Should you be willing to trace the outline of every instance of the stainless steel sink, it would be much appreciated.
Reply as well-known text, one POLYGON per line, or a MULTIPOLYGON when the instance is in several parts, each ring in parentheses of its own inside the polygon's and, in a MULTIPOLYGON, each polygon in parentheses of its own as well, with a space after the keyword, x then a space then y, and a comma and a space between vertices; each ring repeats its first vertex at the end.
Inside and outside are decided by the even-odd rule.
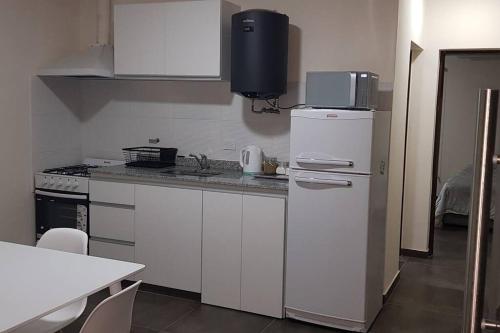
POLYGON ((189 176, 206 177, 210 177, 222 174, 221 172, 209 170, 195 169, 184 169, 174 168, 176 169, 172 169, 164 171, 161 173, 173 175, 189 176))

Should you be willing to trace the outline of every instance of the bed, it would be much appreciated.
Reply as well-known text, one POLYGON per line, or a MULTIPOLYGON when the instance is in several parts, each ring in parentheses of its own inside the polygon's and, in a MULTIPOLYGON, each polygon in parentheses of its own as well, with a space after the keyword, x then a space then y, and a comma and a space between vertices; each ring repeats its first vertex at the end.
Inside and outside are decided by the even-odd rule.
MULTIPOLYGON (((472 166, 468 166, 446 181, 441 190, 436 201, 436 209, 435 213, 436 221, 438 225, 446 224, 463 225, 467 226, 470 206, 470 201, 473 173, 472 166)), ((494 167, 493 176, 493 186, 492 203, 490 209, 490 219, 494 221, 495 213, 495 185, 497 181, 497 172, 498 168, 494 167)))

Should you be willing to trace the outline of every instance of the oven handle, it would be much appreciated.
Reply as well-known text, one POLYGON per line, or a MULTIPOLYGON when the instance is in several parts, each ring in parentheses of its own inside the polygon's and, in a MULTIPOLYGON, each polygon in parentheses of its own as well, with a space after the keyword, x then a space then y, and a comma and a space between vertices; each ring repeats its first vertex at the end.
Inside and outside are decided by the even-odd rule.
POLYGON ((51 192, 43 191, 39 190, 35 190, 35 194, 41 195, 49 197, 62 198, 69 199, 86 200, 88 199, 87 195, 83 195, 67 194, 51 192))

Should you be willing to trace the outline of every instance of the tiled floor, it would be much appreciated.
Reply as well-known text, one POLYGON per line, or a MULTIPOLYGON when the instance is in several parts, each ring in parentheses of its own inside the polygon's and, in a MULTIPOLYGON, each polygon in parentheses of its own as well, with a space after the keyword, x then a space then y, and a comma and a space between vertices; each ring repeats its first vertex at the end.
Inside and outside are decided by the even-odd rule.
MULTIPOLYGON (((449 333, 460 332, 461 314, 461 306, 463 295, 466 243, 466 229, 446 228, 436 232, 435 254, 432 259, 402 258, 401 274, 399 283, 385 305, 370 332, 382 333, 401 332, 449 333)), ((315 333, 342 332, 338 330, 324 328, 289 320, 276 320, 271 318, 205 305, 189 299, 167 296, 144 291, 140 291, 137 296, 134 309, 133 326, 133 333, 257 333, 315 333)), ((64 329, 64 333, 78 332, 85 319, 96 304, 108 295, 103 292, 90 298, 85 314, 68 328, 64 329)))

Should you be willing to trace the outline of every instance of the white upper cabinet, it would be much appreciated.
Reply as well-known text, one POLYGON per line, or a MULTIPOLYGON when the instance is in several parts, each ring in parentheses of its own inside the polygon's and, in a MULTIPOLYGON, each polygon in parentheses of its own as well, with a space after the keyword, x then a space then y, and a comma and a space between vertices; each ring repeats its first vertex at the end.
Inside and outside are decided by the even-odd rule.
POLYGON ((115 5, 114 33, 115 75, 139 75, 150 76, 161 75, 166 72, 165 51, 165 25, 164 4, 153 4, 139 4, 115 5))
POLYGON ((216 80, 229 78, 230 58, 230 40, 231 16, 240 10, 237 6, 222 0, 206 0, 204 1, 191 1, 137 4, 121 4, 115 6, 115 28, 114 32, 115 48, 115 74, 119 76, 160 77, 178 79, 195 79, 216 80))

